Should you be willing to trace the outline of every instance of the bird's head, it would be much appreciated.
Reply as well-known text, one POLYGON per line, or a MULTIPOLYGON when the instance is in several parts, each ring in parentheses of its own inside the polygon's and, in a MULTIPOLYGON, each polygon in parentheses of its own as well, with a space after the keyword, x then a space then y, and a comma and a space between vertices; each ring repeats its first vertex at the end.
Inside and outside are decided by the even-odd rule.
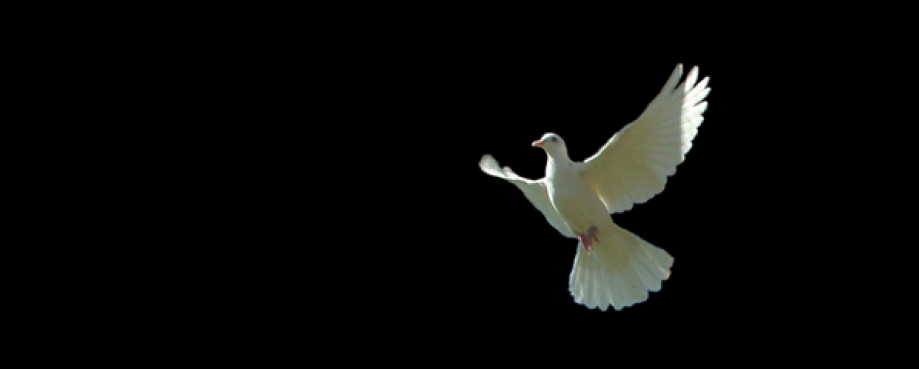
POLYGON ((531 146, 541 148, 547 152, 547 154, 554 156, 557 155, 561 155, 567 158, 567 152, 565 144, 561 137, 554 133, 546 133, 538 140, 533 142, 531 146))

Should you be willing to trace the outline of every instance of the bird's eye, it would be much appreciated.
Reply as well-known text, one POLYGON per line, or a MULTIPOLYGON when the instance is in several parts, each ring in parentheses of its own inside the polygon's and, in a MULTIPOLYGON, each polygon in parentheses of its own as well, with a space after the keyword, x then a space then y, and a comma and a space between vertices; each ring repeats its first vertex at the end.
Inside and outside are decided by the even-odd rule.
POLYGON ((556 137, 552 137, 550 140, 553 142, 556 142, 557 140, 557 138, 556 137))

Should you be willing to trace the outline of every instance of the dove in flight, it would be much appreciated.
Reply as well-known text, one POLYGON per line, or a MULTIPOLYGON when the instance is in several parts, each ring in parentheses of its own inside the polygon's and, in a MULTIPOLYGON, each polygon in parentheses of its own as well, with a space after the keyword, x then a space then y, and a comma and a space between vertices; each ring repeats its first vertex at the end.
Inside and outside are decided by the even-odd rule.
POLYGON ((617 310, 647 300, 649 291, 659 292, 663 280, 668 279, 674 258, 668 253, 615 224, 609 215, 631 209, 634 204, 643 203, 663 190, 668 176, 672 176, 688 151, 702 121, 708 103, 704 100, 710 90, 707 76, 697 84, 698 68, 693 67, 682 84, 677 85, 683 74, 682 64, 678 64, 661 91, 649 104, 638 118, 613 135, 597 153, 582 162, 569 160, 565 143, 559 135, 548 132, 532 144, 547 152, 546 177, 536 180, 520 177, 507 167, 501 167, 491 155, 484 155, 479 164, 484 173, 507 180, 518 187, 528 199, 563 236, 578 239, 579 244, 569 279, 569 291, 577 303, 604 311, 611 305, 617 310))

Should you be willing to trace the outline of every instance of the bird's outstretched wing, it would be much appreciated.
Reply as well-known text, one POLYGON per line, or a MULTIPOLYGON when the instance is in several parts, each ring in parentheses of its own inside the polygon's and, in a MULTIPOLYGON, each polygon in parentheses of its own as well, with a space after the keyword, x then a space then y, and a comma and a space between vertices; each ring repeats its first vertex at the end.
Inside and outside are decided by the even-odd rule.
POLYGON ((598 195, 611 214, 628 210, 636 203, 643 203, 663 190, 668 176, 673 175, 688 151, 702 121, 707 104, 704 100, 711 89, 707 87, 708 77, 696 84, 698 73, 697 67, 692 68, 683 84, 676 86, 682 75, 682 65, 678 64, 662 90, 649 104, 639 118, 624 127, 609 140, 597 153, 580 164, 581 173, 598 195))
POLYGON ((501 167, 495 159, 490 155, 484 155, 479 163, 481 170, 487 174, 504 179, 513 184, 521 190, 529 201, 545 216, 549 223, 563 235, 572 238, 577 238, 574 234, 568 227, 566 223, 551 203, 548 194, 544 181, 544 178, 539 180, 531 180, 519 176, 508 167, 501 167))

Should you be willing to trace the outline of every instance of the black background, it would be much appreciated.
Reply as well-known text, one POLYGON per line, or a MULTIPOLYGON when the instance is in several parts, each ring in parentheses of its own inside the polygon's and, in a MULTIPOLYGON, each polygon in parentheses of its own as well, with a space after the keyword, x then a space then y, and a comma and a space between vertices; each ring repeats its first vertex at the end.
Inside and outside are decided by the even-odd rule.
POLYGON ((532 321, 563 323, 573 329, 651 329, 646 324, 728 331, 775 326, 776 321, 759 316, 785 308, 812 315, 823 308, 820 264, 828 261, 820 255, 829 245, 813 242, 828 223, 814 220, 827 212, 821 192, 821 167, 809 164, 822 152, 813 148, 805 109, 782 81, 789 67, 799 76, 818 71, 808 64, 786 65, 741 58, 719 58, 701 50, 657 57, 636 57, 631 50, 568 40, 501 40, 484 36, 471 44, 432 40, 348 55, 347 67, 333 69, 328 89, 306 99, 303 113, 268 138, 287 148, 280 162, 261 167, 260 172, 284 171, 289 185, 303 186, 296 203, 284 204, 287 198, 273 199, 291 233, 304 232, 278 262, 310 265, 320 279, 285 279, 282 290, 303 290, 310 303, 362 317, 399 317, 412 327, 491 331, 495 324, 530 326, 532 321), (661 88, 677 63, 700 67, 701 75, 711 77, 708 110, 692 149, 660 195, 613 218, 615 222, 675 256, 671 278, 648 301, 618 312, 590 310, 574 302, 567 289, 577 241, 560 236, 514 186, 480 172, 477 162, 486 152, 524 177, 539 178, 544 172, 545 154, 529 145, 547 131, 564 136, 572 159, 583 160, 640 113, 661 88), (326 100, 336 101, 329 107, 316 107, 326 100))
POLYGON ((474 21, 427 19, 410 22, 375 21, 359 27, 315 28, 273 24, 252 36, 243 31, 222 47, 202 42, 198 52, 206 54, 194 83, 216 94, 200 93, 209 126, 193 143, 208 143, 189 174, 207 179, 191 191, 200 200, 188 215, 209 225, 187 266, 200 272, 180 289, 186 293, 168 308, 232 338, 246 331, 272 337, 315 336, 347 346, 356 338, 408 337, 407 342, 440 352, 452 352, 442 341, 471 336, 471 344, 492 347, 548 336, 577 345, 597 335, 632 341, 696 344, 702 334, 740 347, 767 334, 792 335, 801 342, 872 324, 882 315, 863 315, 895 278, 878 271, 877 235, 853 219, 864 177, 885 178, 886 172, 868 162, 868 134, 860 108, 869 97, 852 91, 851 66, 836 57, 850 50, 810 38, 786 39, 717 27, 687 31, 659 24, 650 29, 611 29, 606 22, 474 21), (591 310, 574 302, 567 287, 577 241, 560 236, 514 186, 480 172, 477 161, 486 153, 529 179, 543 176, 546 155, 529 144, 548 131, 564 136, 571 159, 584 160, 640 113, 656 95, 678 62, 711 78, 709 106, 693 146, 661 194, 611 219, 675 257, 671 278, 646 301, 620 311, 591 310))

